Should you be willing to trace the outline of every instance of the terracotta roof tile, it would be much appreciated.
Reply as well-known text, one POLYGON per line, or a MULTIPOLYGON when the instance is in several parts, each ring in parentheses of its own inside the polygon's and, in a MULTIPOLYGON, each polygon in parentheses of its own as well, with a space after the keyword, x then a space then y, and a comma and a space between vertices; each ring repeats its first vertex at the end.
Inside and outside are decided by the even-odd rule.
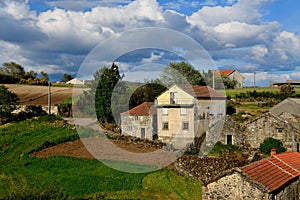
POLYGON ((202 86, 190 85, 187 84, 183 85, 178 85, 179 87, 191 95, 197 98, 218 98, 225 99, 226 97, 222 94, 218 92, 212 88, 208 86, 202 86))
POLYGON ((221 70, 213 72, 217 75, 222 74, 228 75, 232 74, 235 70, 221 70))
POLYGON ((154 102, 145 102, 133 108, 126 112, 122 113, 122 114, 139 115, 149 115, 155 112, 155 110, 151 108, 154 104, 154 102))
POLYGON ((254 181, 259 183, 264 186, 267 190, 271 192, 279 188, 285 184, 289 181, 295 178, 300 176, 300 153, 294 152, 286 152, 288 153, 276 154, 269 158, 262 160, 241 168, 242 172, 248 176, 254 181))

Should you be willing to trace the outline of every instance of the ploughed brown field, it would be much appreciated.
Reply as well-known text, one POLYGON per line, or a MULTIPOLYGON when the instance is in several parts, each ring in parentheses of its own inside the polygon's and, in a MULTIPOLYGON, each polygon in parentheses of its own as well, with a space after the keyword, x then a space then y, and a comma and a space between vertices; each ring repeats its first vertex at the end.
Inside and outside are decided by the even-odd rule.
MULTIPOLYGON (((22 105, 36 105, 47 106, 48 104, 48 86, 35 86, 29 85, 9 84, 5 84, 5 86, 9 88, 8 89, 16 94, 19 98, 19 103, 22 105)), ((84 90, 88 90, 87 88, 83 88, 63 87, 51 87, 51 105, 59 104, 73 96, 77 96, 83 93, 84 90)))

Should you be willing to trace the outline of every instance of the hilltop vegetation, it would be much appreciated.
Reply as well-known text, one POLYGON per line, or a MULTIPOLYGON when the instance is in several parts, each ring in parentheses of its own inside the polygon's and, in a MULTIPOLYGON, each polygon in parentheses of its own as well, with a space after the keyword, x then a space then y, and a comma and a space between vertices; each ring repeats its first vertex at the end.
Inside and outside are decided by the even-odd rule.
POLYGON ((96 160, 86 159, 80 159, 60 156, 44 158, 40 158, 29 156, 32 152, 67 141, 78 139, 78 134, 72 125, 65 124, 62 120, 54 116, 45 116, 38 119, 28 120, 0 127, 0 199, 104 199, 201 199, 201 183, 179 175, 170 169, 166 169, 146 174, 134 174, 117 171, 108 167, 96 160))

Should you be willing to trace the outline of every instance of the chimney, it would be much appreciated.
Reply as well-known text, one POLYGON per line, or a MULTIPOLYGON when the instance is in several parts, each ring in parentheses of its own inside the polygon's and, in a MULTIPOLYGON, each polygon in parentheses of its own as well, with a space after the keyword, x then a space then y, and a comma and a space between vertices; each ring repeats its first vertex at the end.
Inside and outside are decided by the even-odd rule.
POLYGON ((276 155, 276 154, 277 149, 276 148, 272 148, 271 151, 271 155, 276 155))

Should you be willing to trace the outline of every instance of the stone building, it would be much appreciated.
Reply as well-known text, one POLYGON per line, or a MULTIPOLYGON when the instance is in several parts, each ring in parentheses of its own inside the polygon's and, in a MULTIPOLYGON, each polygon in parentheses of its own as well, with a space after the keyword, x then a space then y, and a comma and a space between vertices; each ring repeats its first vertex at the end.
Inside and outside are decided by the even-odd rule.
POLYGON ((179 148, 184 147, 187 143, 191 143, 195 137, 199 136, 209 129, 209 127, 219 119, 226 116, 225 101, 225 96, 207 86, 179 85, 174 85, 157 97, 156 101, 157 113, 158 139, 166 143, 171 143, 179 148))
POLYGON ((271 200, 275 199, 282 200, 299 199, 299 195, 298 188, 300 172, 300 153, 294 152, 286 152, 288 153, 277 154, 270 157, 256 162, 244 167, 237 168, 227 175, 214 182, 210 183, 203 187, 202 194, 202 200, 216 200, 214 199, 225 200, 232 199, 236 200, 240 199, 247 200, 251 200, 258 199, 256 200, 266 199, 271 200))
POLYGON ((227 115, 224 122, 221 134, 218 140, 224 144, 230 144, 238 146, 242 148, 243 146, 244 148, 244 141, 245 139, 242 128, 240 126, 231 116, 227 115))
POLYGON ((141 138, 144 139, 151 139, 151 140, 155 138, 157 134, 157 127, 156 110, 153 102, 145 102, 133 108, 126 112, 122 113, 121 114, 121 130, 123 134, 141 138))
POLYGON ((252 148, 259 148, 260 145, 265 139, 270 137, 278 140, 282 141, 284 147, 287 148, 287 151, 299 151, 300 137, 300 131, 292 125, 287 121, 280 117, 275 116, 269 112, 264 114, 263 114, 249 122, 245 126, 245 130, 243 134, 244 138, 244 146, 252 148))
POLYGON ((222 74, 226 75, 231 79, 236 81, 237 82, 235 87, 238 88, 242 88, 244 87, 244 83, 245 77, 242 75, 236 70, 220 70, 215 72, 215 75, 219 75, 222 74))
POLYGON ((300 99, 294 98, 288 98, 268 110, 275 116, 280 117, 286 120, 298 129, 300 130, 300 99))

